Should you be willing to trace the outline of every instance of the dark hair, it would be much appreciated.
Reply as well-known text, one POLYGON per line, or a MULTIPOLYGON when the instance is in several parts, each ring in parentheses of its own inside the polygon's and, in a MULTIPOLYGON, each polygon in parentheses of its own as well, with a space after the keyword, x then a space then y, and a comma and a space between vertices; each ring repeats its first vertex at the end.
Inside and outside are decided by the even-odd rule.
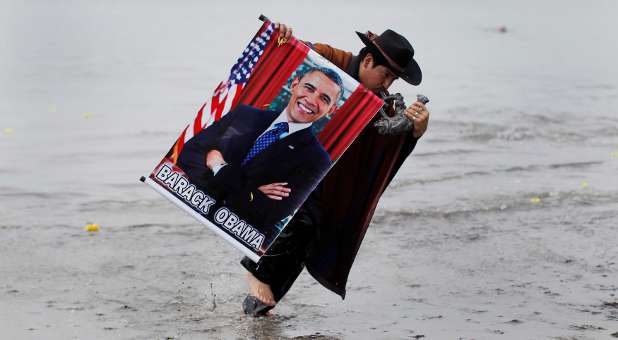
POLYGON ((359 57, 361 61, 368 55, 366 54, 371 54, 373 58, 374 62, 374 67, 379 66, 384 66, 390 69, 390 67, 387 61, 377 49, 369 46, 366 46, 361 49, 359 53, 359 57))
POLYGON ((322 73, 330 79, 340 88, 339 95, 335 103, 336 103, 343 93, 343 82, 341 78, 337 72, 329 68, 318 66, 311 66, 297 73, 296 77, 300 80, 306 75, 311 73, 317 71, 322 73))

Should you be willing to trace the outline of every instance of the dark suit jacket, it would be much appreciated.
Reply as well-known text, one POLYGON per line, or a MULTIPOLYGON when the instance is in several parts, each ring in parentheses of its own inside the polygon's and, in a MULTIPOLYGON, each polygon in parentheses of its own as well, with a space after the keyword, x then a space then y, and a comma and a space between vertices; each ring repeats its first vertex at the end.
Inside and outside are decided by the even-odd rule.
POLYGON ((330 157, 309 128, 297 131, 273 143, 241 167, 241 163, 256 140, 270 125, 279 116, 280 112, 263 110, 240 104, 221 119, 199 133, 185 144, 179 156, 178 164, 188 176, 191 182, 212 196, 262 232, 268 232, 273 226, 286 217, 294 213, 329 169, 332 162, 330 157), (291 192, 289 196, 279 200, 270 199, 256 188, 263 185, 275 182, 287 182, 291 192), (227 163, 215 176, 205 164, 206 154, 213 149, 219 150, 227 163))

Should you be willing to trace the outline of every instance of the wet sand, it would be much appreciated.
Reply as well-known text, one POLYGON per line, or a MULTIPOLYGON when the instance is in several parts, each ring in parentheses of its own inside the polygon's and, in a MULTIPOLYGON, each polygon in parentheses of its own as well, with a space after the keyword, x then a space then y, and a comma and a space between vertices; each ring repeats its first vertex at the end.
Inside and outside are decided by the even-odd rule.
POLYGON ((149 202, 129 202, 107 209, 111 215, 125 210, 164 209, 175 222, 136 225, 111 223, 95 234, 88 234, 76 226, 60 225, 47 227, 2 226, 2 330, 13 338, 158 338, 190 339, 267 338, 361 338, 496 339, 498 335, 511 339, 602 339, 617 331, 615 242, 618 232, 606 222, 616 218, 617 204, 600 196, 594 205, 581 205, 579 199, 586 199, 586 195, 567 194, 563 197, 548 197, 544 207, 501 207, 462 212, 414 212, 394 214, 383 208, 378 212, 351 276, 348 295, 344 302, 327 292, 305 273, 270 318, 254 319, 241 315, 240 304, 246 290, 238 262, 239 254, 206 230, 155 197, 149 202), (530 210, 544 210, 531 216, 530 210))
POLYGON ((3 2, 0 13, 9 13, 1 30, 8 49, 0 50, 3 99, 0 103, 0 324, 1 338, 20 339, 538 339, 618 339, 618 85, 617 50, 611 33, 618 29, 612 17, 617 5, 609 1, 569 7, 558 1, 494 4, 490 2, 426 4, 396 3, 402 16, 392 17, 393 8, 360 1, 354 8, 322 1, 324 22, 337 22, 337 27, 317 25, 307 13, 313 4, 226 5, 214 8, 206 3, 129 2, 49 3, 3 2), (426 81, 417 89, 399 85, 395 89, 411 99, 418 91, 431 97, 431 128, 382 198, 350 276, 345 301, 318 285, 305 271, 271 317, 255 319, 242 315, 241 304, 246 292, 239 252, 137 180, 152 169, 225 72, 212 65, 230 65, 255 31, 259 12, 294 24, 297 33, 310 41, 326 41, 351 50, 361 47, 352 30, 380 30, 389 25, 413 39, 426 81), (100 231, 91 234, 82 229, 88 223, 99 223, 100 231), (225 19, 228 12, 236 10, 241 26, 225 19))

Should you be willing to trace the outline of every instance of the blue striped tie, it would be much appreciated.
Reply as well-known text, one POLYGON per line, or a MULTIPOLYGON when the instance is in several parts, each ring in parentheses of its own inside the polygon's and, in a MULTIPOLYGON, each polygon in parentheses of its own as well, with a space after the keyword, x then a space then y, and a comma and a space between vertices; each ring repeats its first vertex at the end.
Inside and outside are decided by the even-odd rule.
POLYGON ((276 124, 275 124, 273 128, 265 133, 256 140, 252 148, 250 149, 245 158, 241 163, 241 166, 243 166, 250 160, 277 140, 281 139, 283 134, 287 134, 289 130, 288 123, 286 122, 281 122, 276 124))

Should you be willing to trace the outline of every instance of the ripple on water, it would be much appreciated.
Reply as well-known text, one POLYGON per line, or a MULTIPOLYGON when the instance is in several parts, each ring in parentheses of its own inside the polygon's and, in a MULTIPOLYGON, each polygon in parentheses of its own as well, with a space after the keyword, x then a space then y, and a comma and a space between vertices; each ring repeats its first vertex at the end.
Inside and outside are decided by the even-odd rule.
POLYGON ((7 198, 13 200, 30 199, 53 200, 66 199, 78 197, 83 197, 87 196, 87 194, 75 192, 49 192, 27 191, 21 191, 18 189, 13 189, 13 191, 8 191, 0 190, 0 199, 7 198))
POLYGON ((481 150, 475 149, 446 149, 448 150, 443 150, 428 152, 423 152, 421 151, 413 153, 415 158, 420 157, 429 157, 449 155, 457 155, 472 154, 482 152, 481 150))
POLYGON ((416 178, 412 179, 401 179, 394 182, 390 185, 390 190, 400 190, 412 186, 430 184, 467 179, 474 177, 485 176, 489 176, 503 174, 545 172, 548 170, 562 169, 569 170, 578 170, 585 169, 606 164, 606 161, 584 161, 582 162, 576 162, 554 163, 543 165, 536 164, 524 166, 515 166, 490 170, 485 170, 471 171, 453 174, 454 173, 446 173, 439 176, 433 177, 416 178))
POLYGON ((124 211, 128 209, 149 208, 159 207, 167 205, 167 201, 161 199, 157 197, 158 198, 152 199, 121 200, 107 199, 99 200, 81 203, 79 209, 80 212, 103 211, 107 211, 120 210, 124 211))
MULTIPOLYGON (((561 208, 570 208, 608 204, 615 204, 618 200, 618 192, 606 192, 600 193, 576 191, 567 191, 563 192, 544 192, 538 193, 522 192, 511 195, 505 195, 491 196, 484 199, 467 202, 456 206, 440 207, 418 210, 401 209, 397 210, 380 209, 374 217, 373 222, 380 224, 385 224, 404 222, 417 217, 448 219, 457 219, 462 217, 494 213, 509 213, 519 211, 528 211, 532 209, 561 208), (538 197, 540 203, 531 205, 530 197, 538 197)), ((613 215, 607 218, 614 218, 613 215)))

